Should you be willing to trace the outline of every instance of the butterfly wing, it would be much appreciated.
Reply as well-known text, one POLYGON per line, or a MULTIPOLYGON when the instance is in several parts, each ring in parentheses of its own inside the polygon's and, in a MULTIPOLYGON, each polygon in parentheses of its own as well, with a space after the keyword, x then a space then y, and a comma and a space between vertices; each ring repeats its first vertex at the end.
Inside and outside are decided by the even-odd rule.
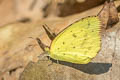
POLYGON ((67 27, 67 28, 57 35, 57 36, 53 41, 50 48, 50 55, 53 59, 65 61, 75 63, 81 64, 85 64, 91 61, 92 58, 96 56, 96 55, 100 49, 101 44, 100 29, 100 21, 98 17, 89 17, 82 19, 78 21, 67 27))

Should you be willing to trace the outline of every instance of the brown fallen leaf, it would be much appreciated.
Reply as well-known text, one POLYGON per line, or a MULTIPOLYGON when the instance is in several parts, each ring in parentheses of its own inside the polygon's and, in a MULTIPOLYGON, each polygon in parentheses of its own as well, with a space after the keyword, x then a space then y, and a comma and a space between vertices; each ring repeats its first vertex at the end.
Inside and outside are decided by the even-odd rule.
POLYGON ((110 27, 111 25, 111 27, 119 21, 119 19, 117 9, 115 6, 114 2, 113 1, 107 2, 109 1, 106 1, 103 8, 99 13, 98 15, 101 21, 102 25, 102 29, 106 29, 110 27))
POLYGON ((117 9, 115 6, 114 2, 112 0, 109 4, 109 16, 108 25, 112 26, 118 22, 119 20, 117 9))

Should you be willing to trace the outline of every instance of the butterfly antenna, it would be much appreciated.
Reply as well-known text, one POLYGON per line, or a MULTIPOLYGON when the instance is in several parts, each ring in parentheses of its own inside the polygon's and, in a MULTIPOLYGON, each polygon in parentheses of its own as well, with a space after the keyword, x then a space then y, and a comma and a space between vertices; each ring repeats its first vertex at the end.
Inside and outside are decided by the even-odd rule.
POLYGON ((40 47, 40 49, 41 47, 43 51, 47 51, 44 49, 48 47, 49 49, 49 47, 42 43, 42 41, 38 38, 36 38, 37 41, 40 47))
POLYGON ((45 31, 50 39, 53 40, 56 36, 56 34, 45 24, 44 26, 43 24, 43 29, 44 27, 45 31))

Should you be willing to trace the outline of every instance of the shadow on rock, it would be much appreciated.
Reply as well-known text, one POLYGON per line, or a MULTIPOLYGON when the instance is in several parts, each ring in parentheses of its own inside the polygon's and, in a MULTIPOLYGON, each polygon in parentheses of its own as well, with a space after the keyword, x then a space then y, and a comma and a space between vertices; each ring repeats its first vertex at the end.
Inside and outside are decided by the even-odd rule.
MULTIPOLYGON (((87 64, 75 64, 62 61, 59 61, 59 64, 65 65, 71 67, 72 67, 81 71, 85 73, 92 74, 96 74, 97 75, 108 72, 110 68, 111 66, 112 68, 112 64, 110 63, 101 63, 91 62, 87 64)), ((56 63, 55 59, 54 61, 53 59, 52 61, 56 63)))

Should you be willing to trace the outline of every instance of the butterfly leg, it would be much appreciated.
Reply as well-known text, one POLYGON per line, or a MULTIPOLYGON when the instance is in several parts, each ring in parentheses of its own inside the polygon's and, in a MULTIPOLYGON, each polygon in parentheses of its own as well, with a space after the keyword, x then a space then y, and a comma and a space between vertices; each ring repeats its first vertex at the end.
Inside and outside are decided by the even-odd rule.
MULTIPOLYGON (((47 66, 51 66, 53 64, 53 60, 52 62, 47 66)), ((55 60, 58 62, 55 63, 59 64, 59 60, 55 60)))
POLYGON ((47 65, 50 66, 53 64, 53 60, 52 62, 51 59, 49 55, 50 54, 46 54, 45 52, 41 54, 38 56, 38 57, 40 61, 49 61, 51 62, 47 65))
POLYGON ((59 60, 57 60, 57 64, 59 64, 59 60))
POLYGON ((44 26, 43 24, 43 29, 44 27, 45 31, 50 39, 53 40, 56 36, 56 34, 45 24, 44 26))

